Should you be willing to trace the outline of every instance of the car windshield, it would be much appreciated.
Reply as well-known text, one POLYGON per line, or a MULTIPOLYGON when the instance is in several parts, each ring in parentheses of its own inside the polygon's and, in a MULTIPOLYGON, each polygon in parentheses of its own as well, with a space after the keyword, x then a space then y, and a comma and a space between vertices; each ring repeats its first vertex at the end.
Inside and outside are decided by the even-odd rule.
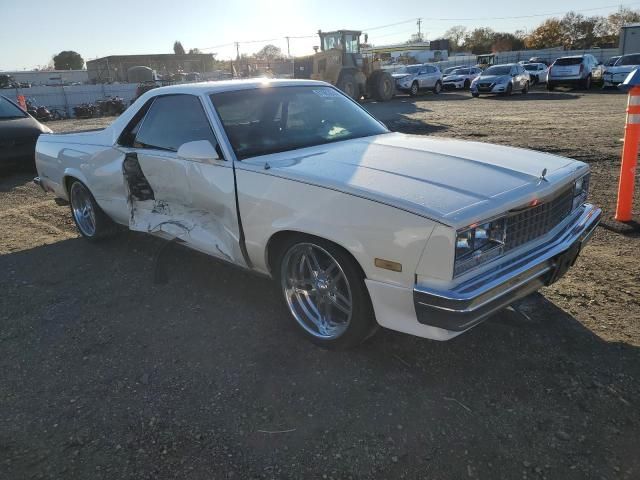
POLYGON ((531 71, 535 71, 538 69, 538 65, 536 64, 525 64, 524 67, 526 70, 531 71))
POLYGON ((470 74, 470 73, 469 69, 457 69, 451 72, 450 71, 450 75, 466 75, 470 74))
POLYGON ((484 71, 483 75, 506 75, 510 74, 512 66, 508 65, 501 65, 499 66, 493 66, 488 68, 484 71))
POLYGON ((608 66, 614 66, 620 58, 621 57, 613 57, 607 61, 605 65, 608 66))
POLYGON ((420 65, 415 65, 411 66, 406 66, 403 73, 416 74, 420 71, 421 67, 420 65))
POLYGON ((623 56, 616 62, 616 66, 621 66, 640 65, 640 54, 636 54, 632 55, 627 55, 623 56))
POLYGON ((387 133, 387 129, 376 120, 361 107, 333 87, 313 86, 272 87, 233 91, 212 94, 211 99, 221 119, 223 126, 236 155, 240 159, 297 149, 339 141, 387 133))
POLYGON ((0 119, 23 118, 27 116, 25 112, 15 105, 9 101, 4 98, 0 97, 0 119))

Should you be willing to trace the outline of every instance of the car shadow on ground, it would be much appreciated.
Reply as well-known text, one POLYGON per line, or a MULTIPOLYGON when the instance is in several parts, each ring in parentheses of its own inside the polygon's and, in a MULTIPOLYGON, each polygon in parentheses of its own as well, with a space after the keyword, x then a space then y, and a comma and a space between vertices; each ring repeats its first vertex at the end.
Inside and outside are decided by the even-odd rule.
POLYGON ((376 102, 364 103, 363 107, 388 127, 391 131, 400 131, 404 133, 421 134, 431 134, 446 131, 449 127, 445 125, 429 123, 418 118, 413 117, 412 115, 422 113, 430 113, 432 110, 425 108, 423 103, 419 105, 416 103, 421 101, 421 97, 395 97, 391 102, 383 103, 376 102))
POLYGON ((480 99, 488 99, 502 101, 517 101, 540 100, 551 100, 555 101, 560 100, 575 100, 581 97, 580 95, 567 92, 552 92, 532 90, 525 94, 520 93, 522 92, 515 92, 510 96, 498 94, 481 94, 480 99))
POLYGON ((23 478, 40 475, 94 478, 98 470, 109 479, 130 472, 157 478, 219 474, 245 478, 268 474, 275 477, 310 477, 326 471, 336 478, 417 478, 428 472, 435 478, 521 478, 523 469, 534 475, 568 479, 611 477, 615 471, 637 473, 640 460, 635 453, 640 417, 637 407, 640 349, 626 344, 605 342, 539 294, 519 303, 517 312, 508 310, 450 342, 440 343, 385 330, 357 349, 335 353, 315 347, 297 333, 273 283, 176 245, 165 252, 167 284, 154 284, 155 259, 164 241, 129 232, 95 245, 76 238, 0 257, 1 315, 3 419, 0 429, 0 444, 5 460, 0 467, 5 478, 23 478))

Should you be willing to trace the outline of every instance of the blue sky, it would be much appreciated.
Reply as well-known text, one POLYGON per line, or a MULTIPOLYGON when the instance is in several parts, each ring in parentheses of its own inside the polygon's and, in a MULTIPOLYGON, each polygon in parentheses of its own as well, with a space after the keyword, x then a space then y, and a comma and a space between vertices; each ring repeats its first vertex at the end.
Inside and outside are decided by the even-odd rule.
MULTIPOLYGON (((220 46, 236 41, 269 40, 286 51, 285 36, 312 36, 318 29, 329 30, 340 28, 369 29, 369 41, 377 45, 402 41, 417 31, 414 18, 422 17, 422 28, 428 39, 438 38, 451 26, 460 24, 472 28, 485 25, 502 32, 533 28, 545 18, 536 14, 561 13, 573 10, 589 15, 612 13, 619 7, 611 0, 581 0, 521 2, 494 0, 480 4, 478 0, 427 2, 423 0, 406 0, 394 3, 388 0, 362 0, 357 2, 326 0, 319 2, 307 0, 220 1, 214 0, 106 0, 38 0, 24 1, 0 0, 3 19, 0 31, 0 70, 29 69, 39 65, 46 65, 54 54, 62 50, 77 50, 86 60, 107 55, 145 53, 171 53, 174 40, 180 40, 186 49, 215 47, 204 52, 217 52, 219 58, 226 59, 236 55, 234 45, 220 46), (409 22, 383 28, 371 28, 405 21, 409 22), (523 18, 496 18, 515 16, 523 18)), ((296 55, 312 53, 311 47, 318 43, 316 38, 291 39, 291 54, 296 55)), ((264 46, 265 42, 241 44, 241 52, 251 53, 264 46)), ((638 9, 640 2, 624 1, 620 4, 638 9)))

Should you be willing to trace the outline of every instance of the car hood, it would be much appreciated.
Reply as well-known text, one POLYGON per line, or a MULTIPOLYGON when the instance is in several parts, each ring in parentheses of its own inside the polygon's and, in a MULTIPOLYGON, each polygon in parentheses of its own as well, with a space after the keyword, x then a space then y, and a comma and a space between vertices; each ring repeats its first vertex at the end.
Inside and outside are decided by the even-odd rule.
POLYGON ((460 75, 447 75, 443 77, 443 80, 453 80, 451 81, 463 80, 464 78, 464 76, 460 75))
POLYGON ((510 79, 509 75, 480 75, 477 79, 478 82, 495 83, 510 79))
POLYGON ((624 73, 629 73, 634 70, 640 68, 640 65, 625 65, 623 66, 619 66, 607 67, 606 70, 607 73, 617 74, 624 73))
POLYGON ((31 138, 35 139, 39 134, 43 132, 41 124, 31 117, 26 117, 22 118, 0 119, 0 140, 4 141, 9 140, 21 140, 31 138))
POLYGON ((412 74, 408 73, 394 73, 392 74, 391 74, 393 78, 397 80, 412 76, 412 74))
POLYGON ((270 174, 318 185, 382 202, 458 228, 496 215, 552 193, 589 168, 581 162, 549 154, 522 149, 475 142, 393 133, 344 141, 243 160, 239 165, 250 165, 270 174))

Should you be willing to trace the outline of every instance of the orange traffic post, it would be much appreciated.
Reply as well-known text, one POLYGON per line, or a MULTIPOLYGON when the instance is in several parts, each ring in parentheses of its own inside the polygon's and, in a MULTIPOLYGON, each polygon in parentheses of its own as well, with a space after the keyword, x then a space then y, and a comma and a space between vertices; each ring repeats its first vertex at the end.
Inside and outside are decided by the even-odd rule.
POLYGON ((640 86, 633 86, 629 91, 626 121, 618 193, 617 205, 615 217, 616 221, 626 222, 632 220, 632 210, 635 176, 637 165, 638 153, 640 141, 640 86))

